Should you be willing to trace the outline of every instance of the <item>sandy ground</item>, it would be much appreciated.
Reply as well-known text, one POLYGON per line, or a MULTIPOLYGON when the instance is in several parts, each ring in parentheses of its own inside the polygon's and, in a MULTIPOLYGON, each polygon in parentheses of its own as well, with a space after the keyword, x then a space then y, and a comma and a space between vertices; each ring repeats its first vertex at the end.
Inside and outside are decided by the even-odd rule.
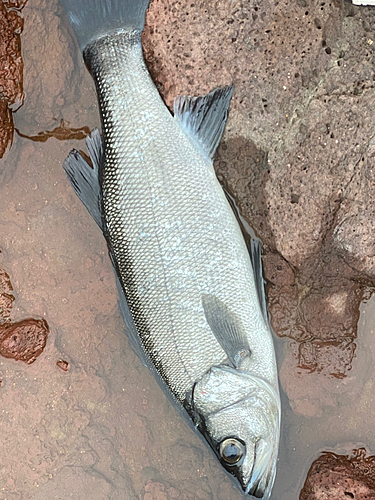
POLYGON ((0 226, 1 265, 10 276, 16 298, 10 318, 15 321, 31 316, 46 319, 51 330, 44 353, 31 365, 3 358, 0 363, 2 409, 0 423, 1 499, 51 499, 184 498, 189 499, 238 498, 238 494, 204 445, 175 413, 154 381, 132 352, 123 331, 123 325, 117 306, 117 292, 105 242, 94 222, 74 194, 62 169, 63 159, 73 144, 62 143, 52 139, 44 144, 34 144, 24 139, 17 139, 13 149, 2 164, 3 181, 1 185, 0 209, 2 214, 0 226), (55 364, 61 359, 69 363, 68 371, 64 371, 55 364))
MULTIPOLYGON (((238 500, 242 498, 204 444, 187 426, 170 405, 151 376, 131 351, 117 305, 117 292, 105 242, 99 230, 71 189, 62 169, 63 160, 72 147, 85 149, 84 141, 59 141, 53 138, 42 144, 16 136, 13 147, 0 162, 0 267, 9 274, 15 298, 10 320, 19 321, 30 317, 47 320, 50 332, 45 349, 32 365, 0 357, 1 400, 0 429, 0 500, 52 500, 56 499, 95 500, 137 499, 148 500, 238 500), (67 372, 57 365, 61 359, 68 363, 67 372)), ((311 463, 325 449, 347 454, 354 447, 364 444, 374 453, 375 445, 372 417, 375 413, 374 366, 375 301, 371 300, 364 308, 359 324, 359 339, 348 376, 342 380, 316 372, 288 370, 288 360, 293 354, 286 339, 276 341, 279 364, 284 366, 283 381, 290 399, 283 394, 283 424, 278 473, 272 500, 296 500, 311 463)), ((31 135, 56 127, 63 117, 73 128, 99 126, 94 86, 82 63, 54 1, 30 0, 24 11, 25 105, 14 115, 15 125, 22 133, 31 135)))

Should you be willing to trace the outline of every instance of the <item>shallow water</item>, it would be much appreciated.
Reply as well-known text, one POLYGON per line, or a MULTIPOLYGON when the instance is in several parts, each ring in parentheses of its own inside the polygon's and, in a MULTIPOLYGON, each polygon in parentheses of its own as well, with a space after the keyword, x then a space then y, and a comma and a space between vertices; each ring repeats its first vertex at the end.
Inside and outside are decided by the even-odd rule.
MULTIPOLYGON (((357 347, 352 369, 346 379, 328 379, 315 373, 309 375, 310 380, 307 386, 303 380, 301 390, 305 392, 307 404, 316 388, 324 386, 320 393, 325 397, 326 404, 322 408, 321 414, 317 417, 305 417, 294 414, 289 405, 287 397, 283 395, 282 401, 283 415, 280 452, 277 478, 272 496, 273 500, 282 500, 297 499, 312 461, 316 459, 322 451, 333 451, 340 454, 347 454, 362 445, 374 454, 375 447, 375 430, 373 424, 373 417, 375 409, 375 394, 374 390, 375 380, 375 345, 374 341, 375 329, 375 296, 361 306, 361 314, 358 326, 358 336, 357 347)), ((285 351, 289 347, 279 340, 276 344, 279 364, 282 363, 285 351)))
MULTIPOLYGON (((0 357, 2 409, 0 416, 0 456, 6 457, 0 469, 0 500, 92 499, 96 500, 141 498, 146 500, 189 499, 237 500, 242 498, 205 445, 189 428, 170 405, 151 376, 132 352, 123 331, 123 324, 118 310, 116 287, 105 243, 100 231, 72 190, 62 169, 62 162, 72 147, 84 149, 83 141, 59 141, 53 138, 42 144, 15 136, 13 148, 0 163, 0 265, 10 276, 16 298, 11 317, 14 322, 30 316, 47 319, 51 330, 45 351, 31 366, 0 357), (55 364, 60 359, 70 363, 67 373, 55 364)), ((348 377, 340 380, 317 374, 294 374, 294 393, 298 395, 305 416, 293 412, 286 397, 282 392, 282 432, 277 477, 272 500, 296 500, 311 463, 324 449, 346 453, 364 443, 371 452, 375 452, 375 432, 372 420, 375 411, 374 366, 375 297, 362 307, 355 360, 348 377)), ((78 70, 80 79, 76 98, 61 107, 56 121, 63 117, 76 127, 99 125, 94 86, 84 67, 78 70)), ((41 131, 52 117, 53 107, 46 98, 46 118, 44 123, 42 109, 32 109, 34 88, 30 79, 27 100, 15 117, 16 127, 29 135, 41 131)), ((43 2, 29 1, 29 27, 24 34, 25 54, 37 49, 27 42, 27 34, 35 22, 37 8, 43 9, 43 2)), ((275 340, 280 367, 288 351, 287 340, 275 340)), ((48 56, 40 63, 48 73, 48 56)), ((64 91, 56 84, 55 93, 64 91)))

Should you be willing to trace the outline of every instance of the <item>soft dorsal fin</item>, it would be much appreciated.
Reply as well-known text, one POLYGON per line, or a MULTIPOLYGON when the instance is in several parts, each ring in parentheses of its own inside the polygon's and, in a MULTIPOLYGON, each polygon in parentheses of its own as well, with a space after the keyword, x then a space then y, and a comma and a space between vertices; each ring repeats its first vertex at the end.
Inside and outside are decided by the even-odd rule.
POLYGON ((238 317, 219 299, 213 295, 206 294, 202 296, 202 304, 207 322, 220 345, 227 355, 228 358, 235 368, 239 368, 242 362, 246 357, 250 356, 251 352, 246 333, 238 317))
POLYGON ((261 310, 265 323, 271 328, 268 314, 266 293, 265 288, 266 282, 263 277, 261 251, 262 244, 260 239, 256 237, 254 232, 247 222, 241 215, 234 199, 228 192, 227 190, 223 188, 224 192, 238 222, 246 244, 248 249, 253 269, 255 284, 261 310))
POLYGON ((196 146, 212 161, 222 136, 228 116, 228 110, 233 92, 235 86, 231 85, 222 88, 218 88, 206 95, 197 97, 185 96, 180 96, 175 99, 174 104, 174 115, 183 129, 196 146))
POLYGON ((100 228, 103 229, 100 195, 99 174, 99 167, 102 160, 103 150, 99 129, 94 129, 91 133, 91 137, 87 137, 86 142, 93 165, 93 168, 88 164, 79 151, 73 149, 63 163, 63 167, 74 190, 100 228))
POLYGON ((254 273, 255 284, 260 305, 264 321, 268 325, 270 325, 267 307, 267 301, 265 288, 266 282, 263 277, 262 263, 261 252, 261 242, 258 238, 256 239, 252 239, 250 243, 250 257, 254 273))

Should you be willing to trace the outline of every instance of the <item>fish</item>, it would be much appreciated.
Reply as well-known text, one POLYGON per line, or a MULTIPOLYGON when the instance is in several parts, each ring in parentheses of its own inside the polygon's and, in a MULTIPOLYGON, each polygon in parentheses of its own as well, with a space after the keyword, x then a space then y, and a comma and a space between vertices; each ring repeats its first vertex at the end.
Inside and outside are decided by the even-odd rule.
POLYGON ((259 239, 246 244, 239 218, 215 175, 213 159, 224 130, 234 89, 232 85, 216 88, 205 96, 176 96, 173 115, 165 105, 149 74, 142 55, 141 34, 150 0, 60 0, 73 29, 87 67, 95 83, 101 120, 101 133, 95 128, 86 142, 92 165, 76 150, 70 152, 63 166, 73 188, 102 231, 107 242, 116 278, 121 312, 125 323, 125 331, 137 355, 154 376, 175 407, 207 444, 243 493, 251 497, 266 500, 270 497, 275 477, 279 443, 281 411, 277 369, 272 332, 267 313, 259 239))

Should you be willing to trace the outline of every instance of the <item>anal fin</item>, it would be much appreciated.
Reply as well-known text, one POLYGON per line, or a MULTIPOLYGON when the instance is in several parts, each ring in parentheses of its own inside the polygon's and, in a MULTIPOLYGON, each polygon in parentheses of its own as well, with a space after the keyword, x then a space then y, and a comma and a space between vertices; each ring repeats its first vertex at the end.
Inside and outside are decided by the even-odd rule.
POLYGON ((64 162, 63 167, 74 190, 100 228, 103 230, 103 226, 101 208, 101 192, 99 182, 99 167, 102 160, 103 152, 101 137, 98 129, 94 129, 91 134, 86 140, 87 145, 93 165, 92 168, 83 157, 80 152, 74 149, 68 155, 64 162))

